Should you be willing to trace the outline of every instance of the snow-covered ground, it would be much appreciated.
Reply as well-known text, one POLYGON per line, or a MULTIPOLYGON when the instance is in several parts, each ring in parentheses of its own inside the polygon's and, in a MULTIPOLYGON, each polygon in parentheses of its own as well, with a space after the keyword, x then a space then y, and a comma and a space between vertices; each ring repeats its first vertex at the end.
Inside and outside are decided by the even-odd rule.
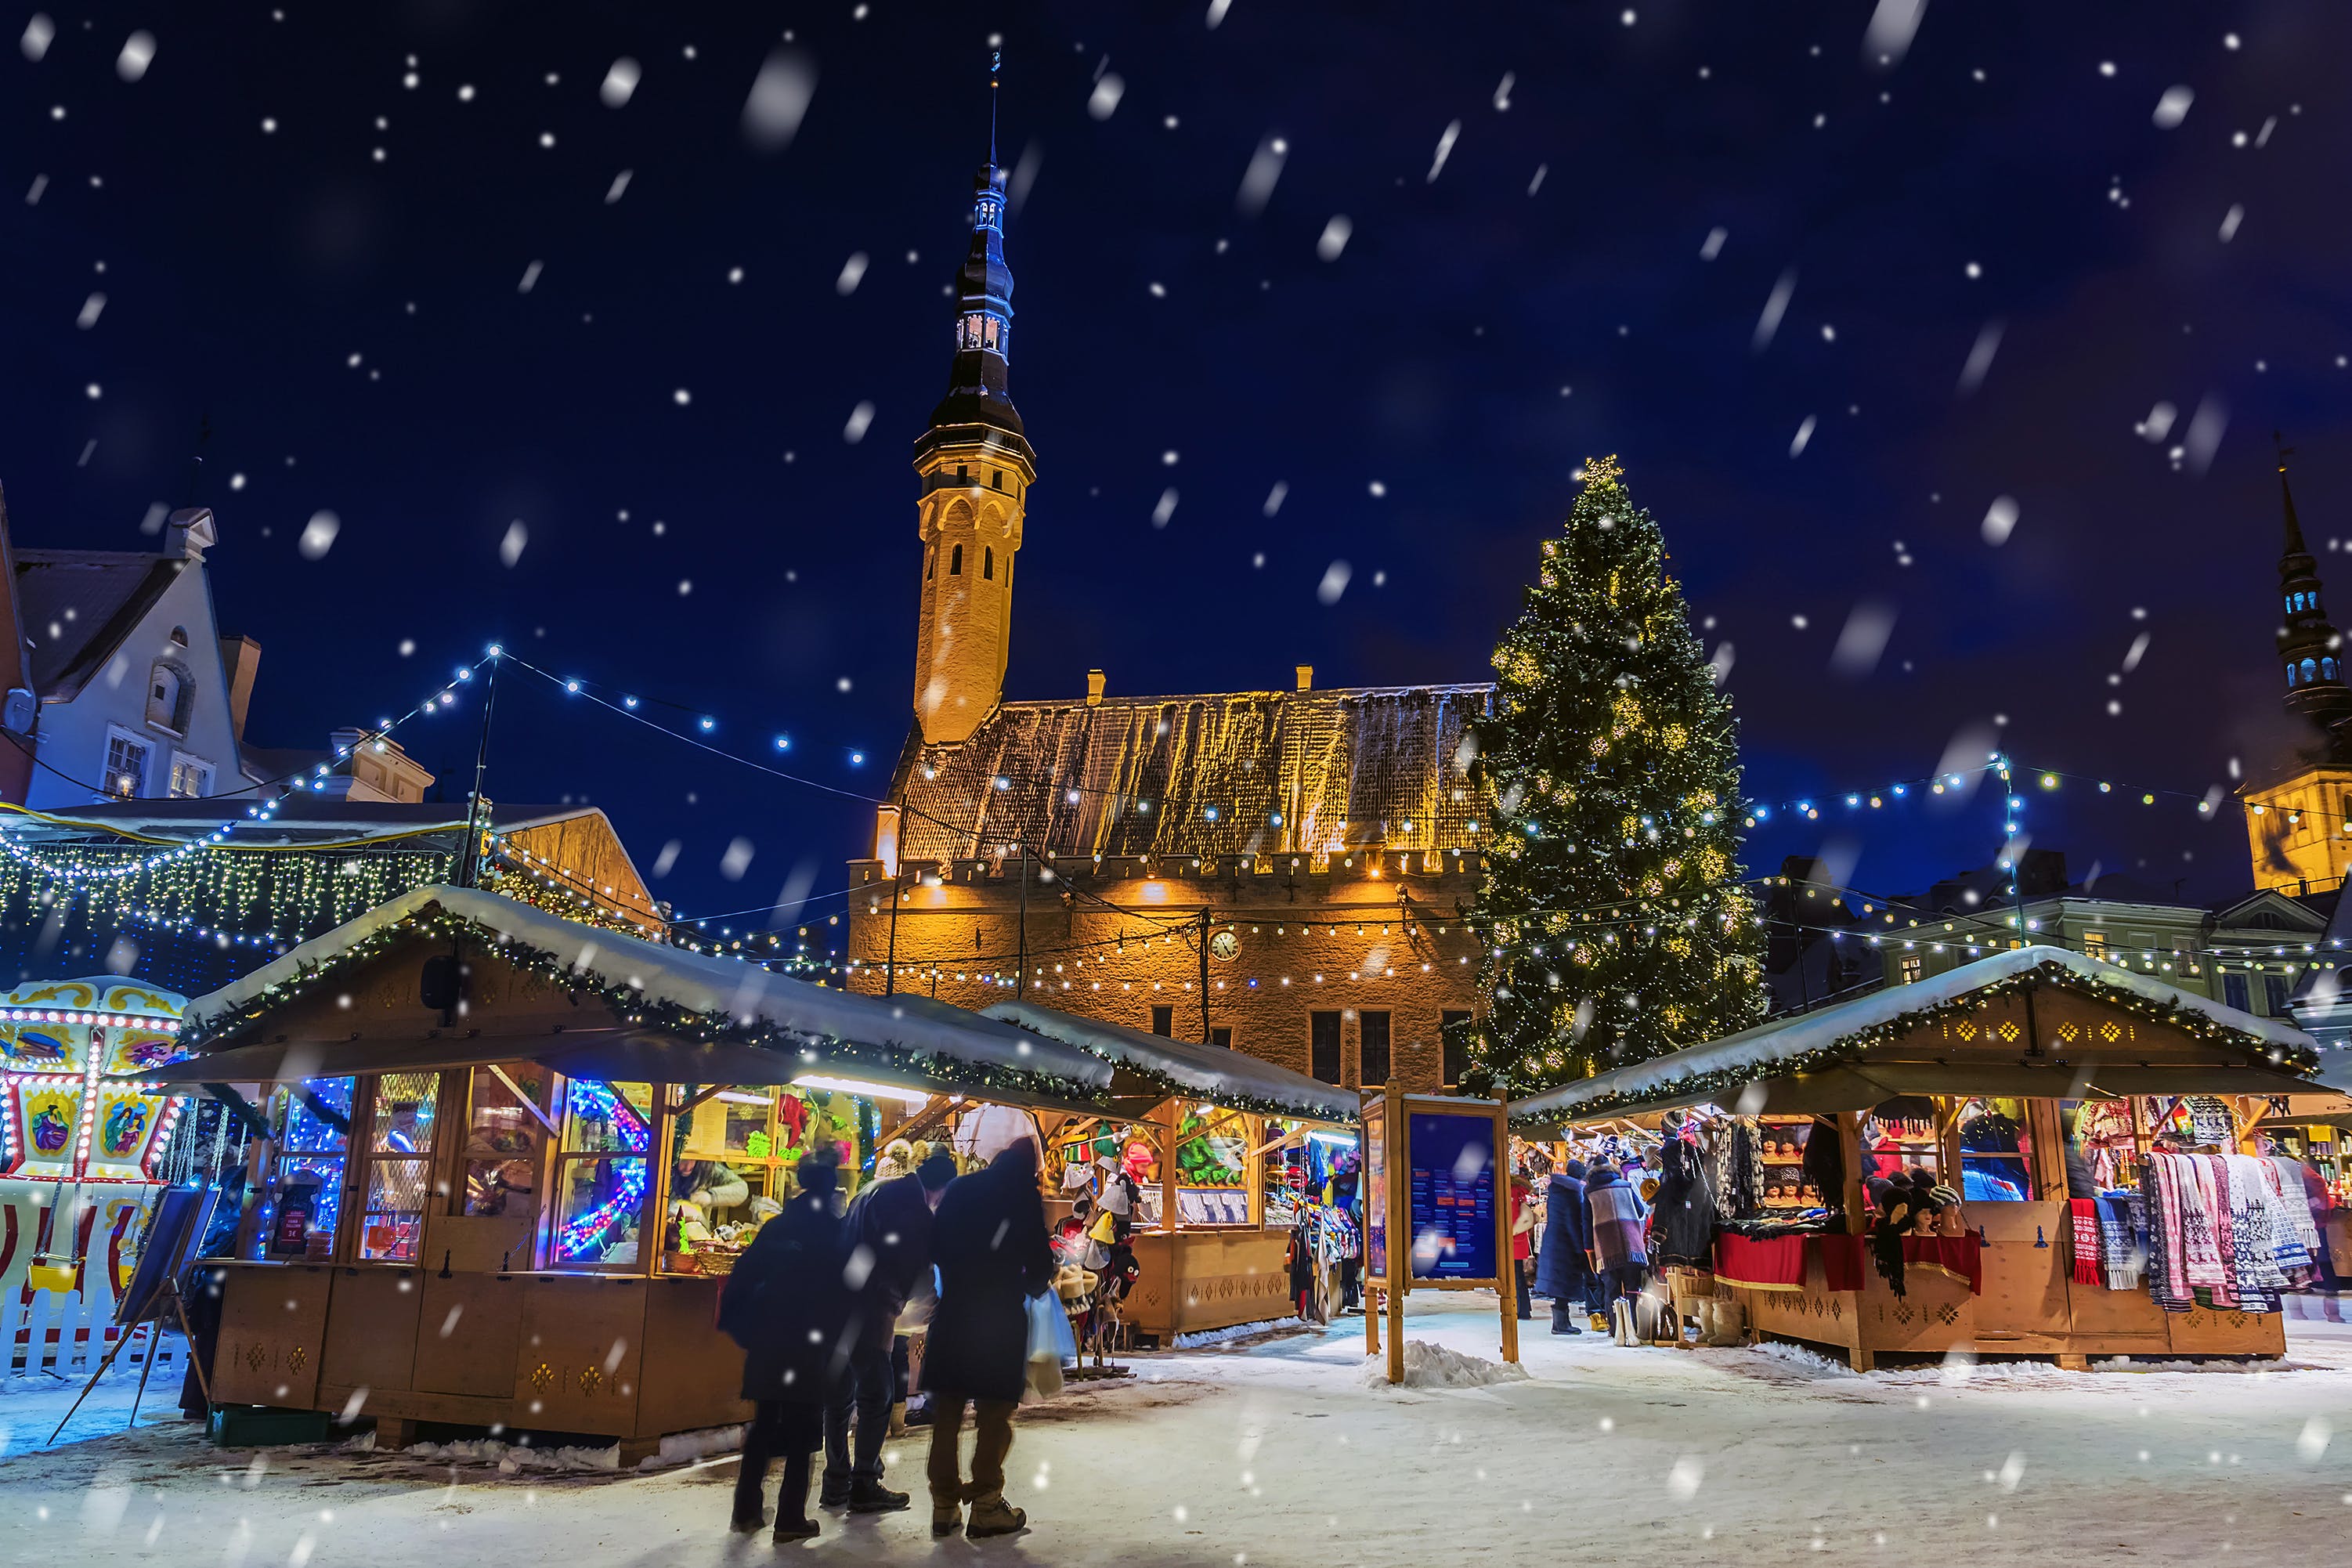
MULTIPOLYGON (((784 1552, 814 1562, 871 1563, 969 1560, 1150 1568, 1375 1563, 1777 1563, 1830 1557, 1915 1568, 2019 1562, 2333 1562, 2352 1525, 2352 1327, 2290 1319, 2290 1371, 2112 1371, 2074 1375, 2032 1365, 1918 1369, 1857 1376, 1797 1352, 1633 1350, 1522 1325, 1526 1382, 1394 1390, 1363 1382, 1360 1319, 1328 1331, 1133 1360, 1133 1382, 1081 1384, 1022 1415, 1011 1468, 1034 1529, 1013 1541, 932 1542, 921 1502, 921 1439, 896 1449, 892 1479, 919 1493, 915 1510, 874 1520, 828 1516, 820 1540, 784 1552)), ((731 1565, 776 1553, 724 1531, 735 1460, 720 1456, 649 1473, 518 1474, 391 1453, 216 1453, 174 1416, 176 1389, 150 1390, 151 1411, 127 1434, 128 1381, 104 1390, 56 1450, 38 1448, 74 1390, 0 1377, 0 1561, 51 1565, 148 1561, 236 1568, 443 1568, 449 1563, 731 1565)), ((1408 1336, 1468 1356, 1498 1353, 1491 1298, 1430 1294, 1412 1298, 1408 1336)))

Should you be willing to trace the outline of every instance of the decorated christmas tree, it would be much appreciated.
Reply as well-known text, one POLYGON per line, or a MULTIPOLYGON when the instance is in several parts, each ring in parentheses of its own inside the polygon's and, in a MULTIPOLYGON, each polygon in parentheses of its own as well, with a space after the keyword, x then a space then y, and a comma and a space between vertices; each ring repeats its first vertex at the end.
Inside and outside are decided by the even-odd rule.
POLYGON ((1492 833, 1476 915, 1489 942, 1483 977, 1490 1011, 1472 1030, 1470 1091, 1514 1096, 1718 1037, 1761 1019, 1760 925, 1738 879, 1739 768, 1731 708, 1693 631, 1655 521, 1633 506, 1613 458, 1591 459, 1561 536, 1545 542, 1538 579, 1492 657, 1499 682, 1494 715, 1475 727, 1475 765, 1493 796, 1492 833))

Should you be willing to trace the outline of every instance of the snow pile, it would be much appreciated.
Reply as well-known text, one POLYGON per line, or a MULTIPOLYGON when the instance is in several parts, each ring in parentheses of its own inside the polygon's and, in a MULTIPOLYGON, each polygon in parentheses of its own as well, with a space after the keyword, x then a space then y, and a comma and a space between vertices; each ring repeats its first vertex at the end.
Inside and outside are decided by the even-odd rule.
MULTIPOLYGON (((1496 1363, 1419 1340, 1412 1340, 1403 1345, 1404 1375, 1402 1387, 1474 1387, 1529 1379, 1530 1374, 1519 1364, 1496 1363)), ((1360 1374, 1360 1382, 1371 1388, 1389 1387, 1385 1356, 1369 1357, 1360 1374)))
POLYGON ((1760 1356, 1816 1375, 1832 1377, 1852 1377, 1859 1375, 1845 1363, 1801 1345, 1778 1341, 1763 1341, 1747 1348, 1745 1353, 1760 1356))
POLYGON ((618 1444, 602 1447, 563 1447, 548 1450, 491 1439, 453 1441, 446 1444, 421 1442, 401 1450, 406 1456, 446 1465, 493 1465, 501 1474, 535 1473, 586 1473, 616 1471, 619 1467, 618 1444))
POLYGON ((1278 1319, 1264 1321, 1213 1330, 1180 1334, 1173 1339, 1171 1348, 1177 1350, 1191 1350, 1306 1327, 1302 1320, 1294 1315, 1278 1319))
POLYGON ((659 1451, 639 1461, 638 1469, 646 1471, 672 1468, 719 1455, 740 1451, 746 1428, 740 1425, 703 1429, 663 1436, 659 1451))

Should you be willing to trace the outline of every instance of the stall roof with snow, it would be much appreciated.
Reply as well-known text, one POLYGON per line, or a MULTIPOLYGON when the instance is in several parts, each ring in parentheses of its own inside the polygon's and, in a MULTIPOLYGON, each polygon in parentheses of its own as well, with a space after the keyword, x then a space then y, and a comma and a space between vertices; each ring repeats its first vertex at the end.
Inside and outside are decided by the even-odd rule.
POLYGON ((1115 1068, 1104 1058, 1016 1026, 915 996, 877 997, 846 993, 774 973, 747 961, 691 952, 565 921, 538 908, 479 890, 430 885, 412 890, 190 1004, 183 1042, 206 1054, 163 1070, 175 1082, 234 1082, 532 1059, 573 1076, 680 1082, 779 1083, 828 1071, 899 1087, 966 1091, 1015 1102, 1096 1110, 1108 1101, 1115 1068), (428 961, 447 953, 464 965, 462 989, 443 1007, 423 1000, 428 961))
POLYGON ((1008 1002, 986 1008, 982 1016, 1009 1023, 1095 1056, 1160 1089, 1207 1101, 1222 1108, 1345 1124, 1358 1121, 1358 1097, 1340 1088, 1233 1050, 1170 1038, 1024 1002, 1008 1002))
POLYGON ((2315 1041, 2301 1031, 2080 953, 2038 944, 1997 953, 1940 974, 1574 1082, 1513 1105, 1512 1121, 1529 1127, 1715 1101, 1748 1110, 1823 1112, 1861 1110, 1899 1095, 1952 1093, 2059 1098, 2102 1094, 2311 1092, 2315 1041))

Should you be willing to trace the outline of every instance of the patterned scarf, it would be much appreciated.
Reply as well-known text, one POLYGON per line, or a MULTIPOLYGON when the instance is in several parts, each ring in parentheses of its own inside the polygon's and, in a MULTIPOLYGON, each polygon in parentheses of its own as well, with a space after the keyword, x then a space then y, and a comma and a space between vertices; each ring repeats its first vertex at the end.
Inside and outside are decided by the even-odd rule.
POLYGON ((2091 1198, 2074 1198, 2069 1200, 2072 1239, 2072 1282, 2086 1285, 2095 1285, 2101 1282, 2102 1237, 2097 1204, 2091 1198))
POLYGON ((2147 1257, 2145 1241, 2138 1237, 2132 1198, 2115 1194, 2102 1194, 2095 1200, 2102 1238, 2102 1258, 2106 1289, 2129 1290, 2140 1288, 2147 1257))

